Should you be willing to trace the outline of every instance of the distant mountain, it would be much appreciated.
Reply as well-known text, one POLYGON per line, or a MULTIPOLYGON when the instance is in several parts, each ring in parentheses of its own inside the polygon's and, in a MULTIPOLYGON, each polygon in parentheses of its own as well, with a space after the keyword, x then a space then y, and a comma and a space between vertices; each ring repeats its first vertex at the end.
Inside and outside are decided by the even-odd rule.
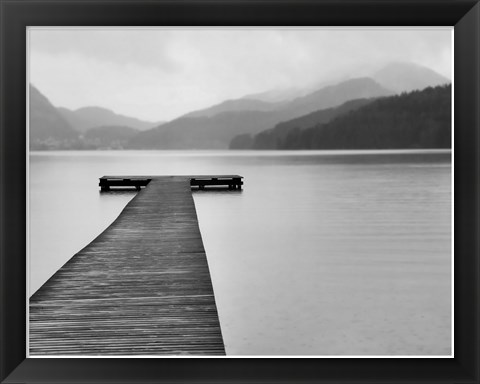
POLYGON ((76 110, 72 110, 62 107, 57 108, 61 114, 70 124, 73 127, 80 132, 84 132, 91 128, 103 126, 125 126, 140 130, 145 130, 157 126, 163 122, 151 122, 143 121, 139 119, 118 114, 108 109, 97 107, 84 107, 76 110))
POLYGON ((283 142, 290 131, 295 130, 300 130, 320 124, 326 123, 341 115, 357 109, 375 100, 376 99, 359 99, 349 101, 337 107, 317 111, 298 118, 277 124, 275 127, 259 133, 253 137, 247 134, 239 135, 232 139, 230 145, 230 149, 276 149, 279 144, 283 142))
POLYGON ((429 87, 421 91, 414 91, 410 93, 381 98, 355 110, 338 117, 325 124, 319 124, 303 130, 298 128, 289 131, 283 140, 277 142, 276 149, 393 149, 422 148, 451 148, 451 85, 433 88, 429 87))
MULTIPOLYGON (((378 97, 390 94, 392 92, 377 84, 374 80, 367 78, 349 80, 333 86, 328 86, 310 94, 281 105, 277 104, 273 110, 230 110, 215 114, 211 114, 224 108, 225 104, 212 107, 209 111, 205 112, 207 116, 193 116, 189 114, 153 129, 141 132, 130 141, 129 147, 139 149, 223 149, 228 148, 230 141, 238 134, 256 134, 264 130, 271 128, 280 122, 289 120, 319 110, 337 106, 351 99, 378 97)), ((267 103, 252 103, 252 105, 261 105, 268 109, 271 104, 267 103)), ((243 105, 241 101, 236 106, 243 105)))
MULTIPOLYGON (((379 70, 367 75, 385 88, 398 93, 424 89, 429 86, 436 86, 450 83, 452 81, 429 68, 414 63, 404 62, 393 62, 388 64, 379 70)), ((331 79, 310 85, 306 88, 296 88, 278 89, 245 96, 244 99, 250 99, 264 101, 272 103, 290 101, 296 98, 309 94, 318 89, 324 88, 329 85, 332 85, 347 81, 349 77, 345 76, 341 76, 335 79, 331 79)))
POLYGON ((396 62, 389 64, 377 72, 372 77, 381 85, 398 93, 416 90, 421 90, 427 87, 431 87, 448 84, 451 80, 426 67, 411 63, 396 62))
POLYGON ((226 112, 251 111, 271 111, 280 108, 278 104, 258 100, 248 99, 237 99, 235 100, 228 100, 221 103, 205 109, 192 112, 182 116, 185 117, 210 117, 226 112))
POLYGON ((154 129, 141 132, 130 140, 128 147, 135 149, 224 149, 228 148, 228 144, 237 132, 254 132, 258 130, 264 130, 276 124, 278 120, 276 114, 270 112, 252 111, 242 111, 238 112, 225 112, 211 117, 183 117, 163 125, 154 129))
POLYGON ((246 95, 241 99, 246 99, 262 101, 270 103, 278 103, 290 101, 294 99, 305 95, 312 92, 312 90, 307 90, 299 88, 289 88, 285 89, 278 89, 252 94, 246 95))
POLYGON ((30 147, 33 149, 45 149, 55 147, 68 147, 71 142, 77 139, 78 134, 67 121, 41 92, 30 84, 29 115, 30 147))
POLYGON ((351 78, 351 77, 342 76, 340 77, 336 77, 312 83, 305 87, 300 87, 280 88, 257 93, 246 95, 241 99, 250 99, 263 101, 273 103, 283 103, 294 100, 294 99, 305 96, 325 87, 341 83, 351 78))
POLYGON ((85 147, 101 149, 123 149, 128 141, 141 131, 130 127, 122 126, 103 126, 101 127, 92 128, 85 132, 83 136, 83 140, 85 147))
POLYGON ((367 98, 384 96, 393 94, 392 91, 382 86, 372 79, 367 77, 362 78, 357 78, 344 81, 338 84, 327 86, 305 96, 295 99, 283 108, 292 118, 300 116, 319 110, 337 106, 347 101, 355 99, 367 98))

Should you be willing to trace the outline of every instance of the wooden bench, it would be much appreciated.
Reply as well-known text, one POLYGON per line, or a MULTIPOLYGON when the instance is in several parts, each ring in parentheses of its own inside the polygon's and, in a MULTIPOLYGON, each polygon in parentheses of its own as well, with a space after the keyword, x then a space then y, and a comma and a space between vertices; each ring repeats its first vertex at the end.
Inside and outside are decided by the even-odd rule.
POLYGON ((240 176, 216 176, 198 177, 199 176, 190 178, 190 185, 199 187, 197 189, 203 189, 207 186, 227 186, 229 190, 241 189, 243 184, 242 177, 240 176))
POLYGON ((134 187, 139 190, 143 187, 147 186, 151 179, 151 178, 127 177, 109 177, 103 176, 105 177, 100 178, 99 186, 100 186, 102 191, 109 191, 111 187, 134 187))

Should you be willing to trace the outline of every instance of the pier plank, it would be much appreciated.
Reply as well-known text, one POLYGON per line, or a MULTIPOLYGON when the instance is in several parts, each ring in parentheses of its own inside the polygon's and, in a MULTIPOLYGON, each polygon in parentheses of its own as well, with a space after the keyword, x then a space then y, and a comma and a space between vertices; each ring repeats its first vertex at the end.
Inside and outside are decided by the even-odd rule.
POLYGON ((133 198, 114 222, 91 243, 75 255, 30 298, 29 325, 29 347, 32 355, 225 355, 225 350, 207 260, 198 224, 189 178, 183 177, 151 177, 151 182, 133 198))

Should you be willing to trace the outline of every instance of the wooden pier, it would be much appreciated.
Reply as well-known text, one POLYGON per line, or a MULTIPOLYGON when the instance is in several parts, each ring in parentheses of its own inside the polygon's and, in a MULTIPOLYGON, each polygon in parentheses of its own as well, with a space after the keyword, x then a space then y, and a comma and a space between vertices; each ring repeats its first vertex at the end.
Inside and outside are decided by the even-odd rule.
MULTIPOLYGON (((202 187, 196 181, 206 181, 204 185, 222 185, 234 189, 224 176, 198 177, 189 176, 173 177, 122 177, 101 177, 100 187, 122 186, 118 180, 140 189, 145 182, 149 186, 137 194, 112 224, 91 243, 75 255, 30 298, 29 315, 29 348, 31 356, 42 355, 225 355, 225 350, 208 266, 191 191, 192 186, 202 187)), ((242 187, 236 179, 235 188, 242 187)))

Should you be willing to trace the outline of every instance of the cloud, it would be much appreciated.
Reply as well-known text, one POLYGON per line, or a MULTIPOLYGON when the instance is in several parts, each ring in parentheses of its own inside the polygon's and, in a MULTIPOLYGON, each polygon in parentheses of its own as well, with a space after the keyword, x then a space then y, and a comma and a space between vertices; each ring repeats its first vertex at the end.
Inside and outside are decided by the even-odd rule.
POLYGON ((83 28, 75 29, 42 29, 33 29, 30 34, 30 46, 33 54, 37 52, 58 56, 69 54, 75 54, 80 57, 89 58, 120 65, 135 64, 146 67, 159 66, 165 70, 175 70, 178 64, 172 58, 169 52, 171 43, 175 40, 170 37, 173 32, 167 30, 103 29, 87 29, 83 28))
POLYGON ((448 77, 451 73, 451 34, 450 30, 406 29, 254 29, 225 28, 207 29, 133 29, 31 28, 30 33, 30 79, 54 104, 74 108, 90 105, 97 105, 112 109, 117 112, 149 120, 171 119, 184 113, 214 104, 223 100, 272 89, 310 86, 333 79, 368 74, 391 61, 410 61, 427 66, 448 77))

